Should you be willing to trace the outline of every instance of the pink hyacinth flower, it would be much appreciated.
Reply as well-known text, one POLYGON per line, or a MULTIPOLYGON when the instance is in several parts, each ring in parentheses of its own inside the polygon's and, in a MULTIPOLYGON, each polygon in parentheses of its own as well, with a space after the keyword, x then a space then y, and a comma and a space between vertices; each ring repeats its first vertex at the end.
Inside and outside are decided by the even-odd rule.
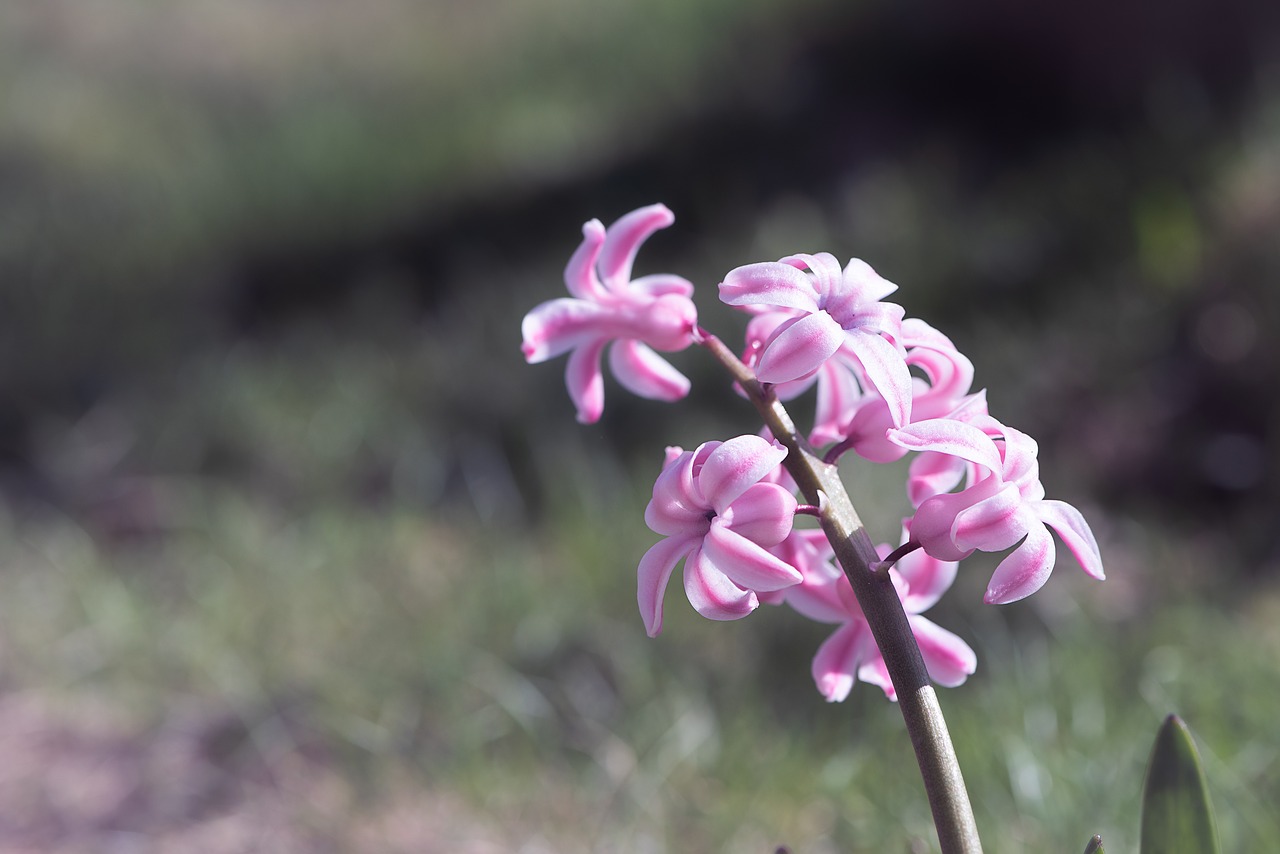
MULTIPOLYGON (((815 621, 838 624, 838 628, 823 642, 813 660, 812 674, 819 691, 831 703, 845 700, 857 680, 880 686, 889 700, 896 700, 896 692, 884 661, 846 576, 832 562, 819 563, 811 558, 798 565, 804 568, 805 582, 784 591, 785 602, 815 621)), ((976 669, 976 653, 961 639, 921 615, 936 603, 955 580, 956 563, 936 560, 919 550, 901 559, 889 572, 932 681, 947 687, 960 686, 976 669)), ((883 544, 876 548, 882 558, 891 553, 891 546, 883 544)), ((816 548, 816 542, 803 544, 800 548, 816 548)))
POLYGON ((797 503, 791 492, 775 483, 762 482, 786 457, 785 447, 757 436, 745 435, 723 442, 706 442, 691 452, 668 448, 666 465, 657 480, 644 516, 649 528, 665 537, 647 551, 638 567, 638 603, 649 637, 657 636, 662 630, 664 593, 675 566, 684 559, 684 587, 695 611, 712 620, 730 620, 744 617, 759 606, 758 592, 769 593, 801 582, 801 572, 769 551, 791 533, 797 503))
POLYGON ((897 288, 879 276, 864 262, 853 258, 843 270, 830 253, 787 256, 776 263, 757 263, 733 269, 719 286, 720 299, 729 305, 767 307, 792 311, 795 315, 780 324, 760 352, 756 374, 763 383, 783 383, 809 376, 845 345, 860 365, 869 384, 887 401, 895 427, 910 421, 911 383, 901 342, 902 306, 880 301, 897 288))
MULTIPOLYGON (((920 501, 911 525, 912 541, 940 560, 960 560, 977 550, 997 553, 1023 542, 997 566, 983 598, 987 603, 1002 604, 1026 598, 1045 584, 1055 565, 1056 551, 1049 529, 1055 530, 1087 574, 1102 581, 1105 577, 1098 544, 1086 521, 1076 508, 1064 502, 1045 499, 1045 491, 1039 479, 1036 442, 1027 435, 999 423, 993 418, 971 409, 959 417, 931 419, 888 431, 891 440, 910 450, 945 455, 969 470, 969 485, 961 491, 935 494, 920 501)), ((930 467, 930 485, 944 487, 959 480, 956 470, 935 457, 941 464, 930 467)), ((916 484, 916 498, 924 493, 916 484)))
POLYGON ((526 314, 522 324, 522 351, 528 363, 536 363, 570 352, 565 381, 581 423, 594 423, 602 416, 604 397, 601 358, 608 344, 611 372, 625 388, 642 397, 670 401, 686 396, 690 382, 655 351, 679 351, 691 345, 698 313, 690 298, 694 286, 677 275, 657 274, 631 279, 631 269, 639 247, 653 232, 674 222, 672 211, 660 204, 634 210, 606 229, 598 219, 583 225, 584 239, 566 267, 565 281, 571 297, 547 301, 526 314))

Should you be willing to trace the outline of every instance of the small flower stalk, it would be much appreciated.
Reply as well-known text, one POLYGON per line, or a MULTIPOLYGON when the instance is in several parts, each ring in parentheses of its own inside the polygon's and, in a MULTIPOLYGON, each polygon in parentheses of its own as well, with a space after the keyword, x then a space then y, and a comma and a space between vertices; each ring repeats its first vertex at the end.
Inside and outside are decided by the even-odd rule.
POLYGON ((1098 543, 1081 513, 1066 502, 1048 499, 1040 479, 1035 440, 991 416, 984 390, 973 391, 974 365, 939 331, 886 299, 898 290, 861 259, 842 264, 825 251, 734 267, 719 284, 720 301, 751 315, 741 357, 699 326, 691 282, 669 273, 631 278, 639 245, 675 220, 668 208, 656 204, 625 215, 609 228, 590 220, 564 274, 570 297, 544 302, 524 317, 522 351, 531 364, 567 353, 566 383, 580 422, 595 423, 604 409, 603 356, 620 385, 641 397, 673 402, 689 394, 690 382, 659 354, 698 345, 720 363, 765 422, 762 433, 706 442, 692 451, 669 447, 643 517, 660 539, 638 561, 637 602, 648 635, 662 632, 665 591, 681 563, 684 594, 696 612, 714 621, 744 619, 764 603, 834 627, 810 663, 815 687, 828 702, 844 701, 859 680, 877 686, 900 707, 915 749, 944 851, 981 851, 975 823, 932 685, 958 686, 976 671, 977 657, 965 641, 922 615, 950 589, 964 559, 975 551, 1006 552, 986 587, 985 602, 1002 605, 1030 596, 1047 582, 1056 564, 1055 533, 1086 575, 1105 578, 1098 543), (904 490, 915 513, 904 521, 897 545, 872 545, 834 466, 845 452, 879 464, 912 455, 904 490), (814 388, 817 407, 809 430, 801 433, 782 404, 814 388), (796 514, 817 515, 819 528, 795 526, 796 514))

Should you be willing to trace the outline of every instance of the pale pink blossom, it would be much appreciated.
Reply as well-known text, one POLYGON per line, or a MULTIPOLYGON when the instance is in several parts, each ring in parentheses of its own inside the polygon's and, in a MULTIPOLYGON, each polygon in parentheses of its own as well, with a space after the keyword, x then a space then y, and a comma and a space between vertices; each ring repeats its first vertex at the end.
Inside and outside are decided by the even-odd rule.
POLYGON ((652 233, 673 223, 674 215, 660 203, 630 212, 606 229, 598 219, 583 225, 584 239, 566 267, 565 281, 571 297, 547 301, 526 314, 522 324, 522 354, 532 364, 569 352, 565 383, 583 424, 598 421, 605 405, 601 359, 608 344, 611 372, 625 388, 642 397, 670 401, 686 396, 690 382, 655 351, 679 351, 691 345, 698 313, 690 297, 694 287, 684 278, 666 273, 630 278, 637 249, 652 233))
POLYGON ((769 593, 801 582, 801 572, 769 551, 791 533, 797 502, 788 489, 766 480, 786 456, 786 448, 757 436, 745 435, 723 442, 706 442, 692 452, 675 447, 667 449, 666 465, 657 480, 644 516, 649 528, 665 537, 647 551, 638 567, 638 602, 648 635, 655 636, 662 630, 664 593, 675 566, 684 559, 684 587, 695 611, 712 620, 741 619, 759 606, 758 592, 769 593))
MULTIPOLYGON (((897 695, 884 661, 846 575, 830 560, 830 546, 825 547, 826 561, 817 560, 813 553, 822 551, 822 544, 814 538, 794 544, 798 554, 802 555, 803 582, 782 592, 785 602, 805 616, 820 622, 839 624, 837 629, 823 642, 813 660, 812 673, 817 689, 830 702, 844 701, 857 679, 880 687, 892 701, 897 695)), ((918 550, 902 558, 889 572, 932 681, 950 688, 963 683, 976 669, 976 656, 972 649, 959 637, 922 616, 954 582, 957 564, 933 558, 918 550)), ((882 558, 889 556, 892 547, 884 543, 876 548, 882 558)), ((788 542, 810 531, 795 531, 788 542)))
MULTIPOLYGON (((895 424, 888 403, 868 384, 859 361, 846 343, 807 377, 775 385, 773 391, 780 400, 790 400, 816 386, 816 412, 808 439, 815 447, 841 442, 841 452, 848 449, 873 462, 893 462, 908 452, 887 438, 886 431, 895 424)), ((969 393, 974 373, 972 362, 957 350, 949 338, 921 319, 905 318, 901 325, 902 343, 906 350, 904 360, 908 367, 914 366, 924 375, 911 377, 911 419, 919 420, 943 416, 955 409, 969 393)), ((747 325, 744 363, 755 368, 766 343, 782 323, 796 316, 794 312, 773 310, 757 313, 747 325)))
POLYGON ((791 255, 778 261, 741 266, 727 274, 719 289, 721 300, 734 306, 781 309, 794 314, 777 325, 760 351, 756 374, 763 383, 783 383, 808 377, 844 346, 858 363, 867 382, 888 404, 895 426, 910 421, 911 383, 901 342, 902 306, 880 301, 897 289, 864 262, 853 258, 842 271, 837 260, 828 253, 791 255))
POLYGON ((984 596, 985 602, 1003 604, 1027 597, 1044 585, 1055 566, 1056 550, 1049 529, 1055 530, 1086 573, 1100 580, 1105 577, 1097 541, 1080 512, 1066 502, 1047 500, 1039 476, 1036 442, 1025 434, 1002 424, 971 404, 952 417, 926 420, 888 431, 891 440, 909 450, 930 453, 928 465, 912 471, 910 493, 918 506, 911 524, 912 541, 939 560, 958 561, 977 550, 997 553, 1021 543, 997 566, 984 596), (967 476, 967 487, 958 492, 948 491, 967 476))

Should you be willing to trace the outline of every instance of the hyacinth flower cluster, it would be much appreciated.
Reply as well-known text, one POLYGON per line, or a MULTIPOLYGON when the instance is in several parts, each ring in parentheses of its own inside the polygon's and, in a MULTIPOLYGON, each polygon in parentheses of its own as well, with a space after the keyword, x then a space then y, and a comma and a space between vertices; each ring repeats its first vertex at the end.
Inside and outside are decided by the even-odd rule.
MULTIPOLYGON (((691 284, 679 276, 659 274, 630 279, 635 254, 646 239, 675 220, 667 207, 655 205, 629 213, 606 230, 597 219, 585 224, 583 241, 567 265, 565 279, 571 297, 544 302, 523 319, 523 353, 531 364, 569 352, 566 382, 581 422, 596 422, 604 409, 602 355, 608 347, 611 372, 625 388, 644 397, 672 401, 687 395, 690 383, 657 353, 703 344, 743 383, 751 384, 760 411, 815 388, 816 412, 805 441, 807 454, 823 448, 822 464, 829 467, 845 452, 881 464, 914 454, 905 488, 915 514, 904 521, 899 547, 880 546, 867 568, 888 576, 932 681, 957 686, 976 669, 976 656, 964 641, 921 615, 949 589, 960 561, 975 551, 1008 552, 990 579, 984 601, 1002 605, 1033 594, 1046 582, 1056 563, 1055 531, 1086 574, 1104 578, 1098 544, 1081 514, 1067 503, 1045 499, 1034 440, 989 414, 985 392, 972 390, 973 365, 944 334, 885 299, 898 289, 859 259, 842 264, 828 253, 801 254, 733 268, 718 286, 722 302, 752 314, 740 360, 698 325, 691 284)), ((877 685, 892 699, 898 695, 869 622, 826 530, 794 526, 797 512, 821 516, 831 489, 815 491, 816 505, 802 505, 795 496, 794 454, 780 443, 786 420, 759 434, 707 442, 692 451, 669 447, 644 519, 661 538, 638 562, 638 603, 647 633, 654 637, 662 630, 664 593, 677 566, 683 563, 683 588, 694 610, 712 620, 744 618, 762 603, 789 606, 806 617, 838 626, 813 659, 814 682, 827 700, 844 700, 856 679, 877 685)))
POLYGON ((721 364, 764 422, 762 431, 704 443, 691 451, 669 446, 644 517, 659 539, 638 561, 637 602, 647 634, 660 634, 669 582, 681 564, 684 592, 695 611, 712 620, 741 620, 764 604, 788 607, 803 616, 835 627, 811 660, 814 683, 828 701, 844 701, 858 680, 875 685, 897 703, 906 724, 944 852, 981 852, 972 809, 933 685, 958 686, 976 671, 976 655, 964 640, 922 616, 953 584, 961 561, 975 551, 1003 553, 983 597, 987 603, 1008 604, 1032 595, 1046 583, 1057 561, 1055 533, 1088 576, 1104 578, 1098 542, 1078 509, 1045 496, 1034 440, 991 415, 985 391, 973 389, 974 367, 946 335, 886 299, 898 290, 860 259, 843 265, 829 253, 799 254, 734 268, 718 284, 721 301, 750 315, 740 356, 699 324, 690 282, 675 275, 630 276, 639 245, 675 219, 666 207, 656 204, 627 214, 608 228, 590 220, 564 274, 570 297, 543 302, 523 318, 523 352, 530 364, 568 353, 566 383, 581 422, 597 422, 604 407, 603 356, 621 386, 643 397, 673 402, 689 394, 690 382, 658 354, 699 346, 721 364), (836 463, 847 453, 874 463, 890 463, 912 454, 904 491, 914 513, 903 521, 897 546, 875 545, 850 501, 836 463), (809 430, 800 431, 783 403, 813 390, 817 407, 809 430), (800 515, 816 517, 818 528, 794 524, 800 515))

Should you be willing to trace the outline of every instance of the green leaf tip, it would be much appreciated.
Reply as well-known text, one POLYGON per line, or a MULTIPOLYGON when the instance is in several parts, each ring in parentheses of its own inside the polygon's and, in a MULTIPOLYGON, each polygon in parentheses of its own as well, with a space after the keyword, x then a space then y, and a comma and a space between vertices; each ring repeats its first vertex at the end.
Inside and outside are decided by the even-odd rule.
POLYGON ((1157 733, 1147 772, 1142 805, 1140 854, 1218 854, 1219 849, 1215 824, 1201 761, 1189 729, 1179 717, 1171 714, 1167 717, 1157 733))
POLYGON ((1101 835, 1095 834, 1089 842, 1084 850, 1084 854, 1105 854, 1101 835))

